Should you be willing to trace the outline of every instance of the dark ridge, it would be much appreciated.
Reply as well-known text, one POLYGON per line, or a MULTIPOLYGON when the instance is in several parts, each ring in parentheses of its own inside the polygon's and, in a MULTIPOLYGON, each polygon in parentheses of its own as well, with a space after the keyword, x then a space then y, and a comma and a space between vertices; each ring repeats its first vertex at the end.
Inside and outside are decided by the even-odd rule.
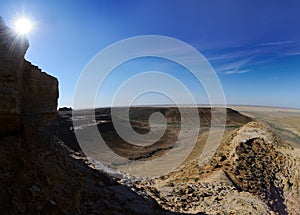
MULTIPOLYGON (((130 160, 141 159, 153 159, 154 157, 167 152, 175 145, 180 131, 181 118, 179 110, 177 107, 152 107, 131 107, 129 110, 129 117, 132 128, 137 132, 141 134, 145 134, 149 132, 149 119, 151 115, 156 112, 160 112, 164 115, 168 122, 166 131, 161 139, 150 145, 144 147, 130 144, 121 138, 116 131, 112 122, 111 115, 111 108, 99 108, 94 111, 87 110, 83 110, 76 112, 76 116, 89 116, 94 113, 96 118, 98 129, 109 148, 117 154, 130 160)), ((75 136, 72 123, 72 112, 69 110, 61 110, 56 118, 49 128, 57 136, 66 143, 69 147, 78 152, 82 152, 81 151, 75 136)), ((246 116, 245 116, 234 110, 227 108, 226 126, 235 127, 239 127, 252 120, 246 116)), ((210 128, 211 120, 211 108, 199 107, 198 111, 202 131, 210 128)), ((122 107, 114 108, 114 112, 121 121, 126 118, 126 108, 122 107)), ((189 109, 188 107, 183 110, 187 113, 187 118, 193 118, 192 113, 189 117, 189 109)), ((87 123, 83 118, 82 123, 87 123)), ((215 108, 217 113, 219 108, 215 108)), ((217 124, 222 122, 214 122, 217 124)))

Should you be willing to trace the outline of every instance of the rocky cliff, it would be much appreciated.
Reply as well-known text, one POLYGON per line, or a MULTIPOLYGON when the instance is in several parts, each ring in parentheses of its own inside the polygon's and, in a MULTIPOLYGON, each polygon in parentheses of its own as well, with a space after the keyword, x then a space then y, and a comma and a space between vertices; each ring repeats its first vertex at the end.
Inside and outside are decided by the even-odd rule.
POLYGON ((0 16, 0 101, 0 130, 1 134, 15 132, 21 130, 25 123, 26 124, 36 127, 50 122, 55 115, 57 110, 58 88, 58 83, 57 79, 41 71, 38 67, 33 65, 24 59, 24 56, 29 46, 29 42, 26 38, 19 36, 6 26, 2 18, 0 16))
POLYGON ((298 215, 300 210, 300 158, 299 149, 291 147, 290 145, 262 123, 254 121, 248 123, 233 132, 224 139, 215 154, 207 165, 200 167, 197 160, 190 161, 174 172, 162 178, 149 181, 144 181, 137 187, 146 190, 149 195, 156 199, 163 208, 173 211, 191 213, 204 212, 210 214, 278 214, 283 215, 287 214, 298 215))
POLYGON ((4 23, 0 17, 0 143, 0 214, 6 215, 23 214, 122 214, 172 214, 162 210, 154 200, 140 196, 129 188, 118 183, 116 179, 95 168, 84 156, 71 150, 58 138, 50 134, 48 125, 57 112, 58 84, 57 79, 48 75, 24 59, 25 52, 29 46, 27 39, 16 36, 4 23))
POLYGON ((300 194, 299 156, 292 156, 297 153, 297 149, 294 149, 290 146, 277 135, 261 123, 252 121, 232 135, 231 140, 224 149, 226 159, 219 164, 225 166, 224 170, 227 176, 238 189, 250 192, 264 200, 271 209, 281 214, 294 214, 294 210, 299 212, 300 206, 299 202, 300 194))
MULTIPOLYGON (((300 214, 300 163, 299 148, 293 148, 263 124, 246 117, 231 109, 227 109, 227 121, 228 127, 223 140, 215 154, 206 165, 200 167, 197 158, 208 131, 204 130, 190 156, 179 168, 163 177, 138 181, 129 178, 118 180, 102 171, 82 154, 74 136, 70 113, 56 117, 55 122, 49 123, 56 113, 58 93, 58 81, 23 59, 29 44, 27 40, 15 35, 0 18, 0 178, 0 214, 142 214, 279 214, 300 214)), ((132 113, 132 119, 147 118, 152 109, 136 109, 132 113)), ((203 108, 198 111, 205 125, 210 125, 210 110, 203 108)), ((176 110, 170 108, 165 111, 171 122, 176 121, 178 117, 176 110)), ((106 109, 97 111, 102 120, 109 121, 110 112, 106 109)))

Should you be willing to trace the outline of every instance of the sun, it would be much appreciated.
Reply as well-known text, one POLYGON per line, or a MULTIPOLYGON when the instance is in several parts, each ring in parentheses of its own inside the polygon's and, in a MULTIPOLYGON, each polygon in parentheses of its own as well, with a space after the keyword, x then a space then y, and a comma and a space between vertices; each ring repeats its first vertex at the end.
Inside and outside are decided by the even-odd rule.
POLYGON ((19 18, 15 21, 15 25, 14 28, 17 34, 22 35, 26 35, 30 33, 32 31, 33 25, 32 20, 31 22, 28 18, 22 17, 20 18, 19 18))

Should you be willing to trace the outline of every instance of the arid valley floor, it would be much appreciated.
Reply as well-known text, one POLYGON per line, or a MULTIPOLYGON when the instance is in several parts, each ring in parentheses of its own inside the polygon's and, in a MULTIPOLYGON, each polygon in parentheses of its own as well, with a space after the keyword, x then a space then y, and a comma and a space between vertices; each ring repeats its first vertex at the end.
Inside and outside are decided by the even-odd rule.
MULTIPOLYGON (((236 106, 226 109, 227 115, 226 119, 227 123, 220 146, 204 165, 198 162, 210 131, 213 137, 221 131, 217 129, 210 129, 211 119, 211 109, 207 107, 198 108, 199 115, 202 123, 198 139, 196 144, 191 152, 179 167, 165 175, 155 178, 131 178, 126 172, 126 164, 124 164, 124 175, 117 181, 144 198, 151 199, 158 203, 162 210, 178 213, 229 214, 299 214, 300 177, 299 173, 300 163, 300 145, 298 132, 300 127, 299 119, 300 115, 300 110, 258 107, 236 106)), ((135 130, 141 133, 146 133, 149 129, 147 121, 152 112, 160 112, 167 118, 168 126, 164 135, 158 142, 149 146, 139 147, 130 145, 117 134, 112 125, 109 108, 96 109, 96 117, 99 130, 105 141, 114 152, 131 160, 144 160, 151 162, 174 146, 180 127, 176 126, 179 122, 178 111, 175 107, 135 107, 130 109, 131 124, 135 130)), ((57 136, 61 141, 80 154, 81 150, 76 141, 73 133, 72 120, 70 111, 61 111, 60 115, 48 129, 52 131, 51 136, 57 136)), ((91 166, 101 171, 102 167, 89 160, 91 166)), ((118 111, 121 117, 124 110, 120 107, 118 111)), ((106 163, 106 165, 113 169, 113 165, 106 163)), ((83 126, 81 132, 88 128, 83 126)), ((88 115, 86 111, 82 115, 88 115)), ((144 172, 147 176, 147 168, 144 172)))
POLYGON ((76 111, 66 108, 57 109, 59 90, 58 79, 47 74, 24 58, 30 42, 25 38, 12 37, 11 30, 0 17, 0 189, 0 215, 57 215, 134 214, 150 215, 157 214, 261 214, 300 215, 300 110, 292 109, 238 106, 226 107, 184 107, 180 112, 178 107, 160 106, 130 107, 128 113, 125 107, 102 108, 76 111), (135 141, 139 144, 131 144, 119 134, 113 122, 114 117, 125 134, 132 130, 139 134, 135 141), (165 119, 151 124, 154 113, 158 113, 165 119), (98 146, 99 137, 103 138, 105 145, 98 146), (172 152, 171 156, 164 160, 159 160, 172 152), (153 137, 163 131, 159 139, 153 137), (153 131, 153 136, 144 136, 153 131), (131 174, 138 170, 138 176, 131 174), (118 155, 116 160, 112 155, 118 155))
MULTIPOLYGON (((298 131, 300 127, 298 119, 300 112, 296 110, 240 106, 226 109, 226 125, 222 140, 215 153, 204 163, 198 163, 209 133, 211 131, 213 143, 220 129, 210 129, 211 119, 211 109, 207 107, 197 108, 202 123, 197 142, 182 164, 172 171, 159 177, 132 177, 126 173, 127 163, 123 164, 123 172, 107 174, 103 164, 113 169, 113 165, 105 158, 107 162, 100 165, 96 160, 86 157, 76 139, 71 110, 59 111, 52 123, 35 130, 25 124, 22 132, 2 136, 1 140, 0 209, 1 214, 166 214, 299 214, 300 178, 300 147, 298 131)), ((175 146, 180 128, 178 112, 175 107, 135 107, 130 109, 130 119, 132 128, 143 135, 150 130, 146 119, 154 112, 160 112, 166 117, 168 124, 166 131, 160 140, 148 146, 140 146, 130 145, 117 134, 112 124, 109 107, 95 110, 98 129, 109 148, 117 154, 133 161, 143 160, 149 162, 167 153, 175 146)), ((91 111, 81 111, 80 132, 88 132, 86 121, 91 111)), ((124 110, 120 107, 118 111, 122 120, 124 110)), ((90 143, 96 140, 87 134, 90 143)), ((182 145, 187 141, 183 138, 182 145)), ((149 173, 145 168, 145 175, 149 173)))

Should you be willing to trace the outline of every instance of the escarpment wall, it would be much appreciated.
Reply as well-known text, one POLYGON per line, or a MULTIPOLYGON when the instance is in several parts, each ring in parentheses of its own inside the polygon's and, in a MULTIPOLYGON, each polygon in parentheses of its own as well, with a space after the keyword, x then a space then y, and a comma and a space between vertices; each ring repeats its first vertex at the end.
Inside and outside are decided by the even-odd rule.
POLYGON ((41 71, 38 67, 34 66, 28 61, 24 60, 24 56, 29 46, 28 40, 15 34, 12 30, 7 27, 0 16, 0 133, 10 133, 20 130, 26 124, 33 126, 39 126, 48 123, 56 113, 57 109, 58 89, 58 83, 57 79, 41 71))
POLYGON ((57 79, 41 71, 38 67, 33 65, 29 62, 25 61, 23 72, 23 107, 22 105, 23 111, 22 115, 24 123, 27 124, 36 126, 45 125, 51 121, 55 115, 57 111, 58 87, 58 83, 57 79), (31 120, 34 118, 36 120, 31 120))
POLYGON ((4 22, 0 17, 0 131, 12 131, 21 128, 21 119, 20 115, 22 110, 21 106, 22 100, 21 90, 22 86, 22 70, 24 62, 24 57, 25 53, 29 46, 29 44, 27 40, 23 38, 19 38, 15 37, 12 31, 7 27, 6 27, 4 22))

